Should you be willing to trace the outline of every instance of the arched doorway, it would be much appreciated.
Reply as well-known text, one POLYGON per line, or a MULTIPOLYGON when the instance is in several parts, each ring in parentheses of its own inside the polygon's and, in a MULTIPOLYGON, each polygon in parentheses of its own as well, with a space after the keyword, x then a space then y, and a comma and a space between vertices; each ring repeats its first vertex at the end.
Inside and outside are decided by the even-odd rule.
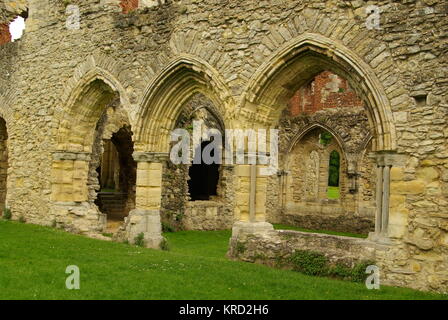
MULTIPOLYGON (((199 164, 192 164, 189 169, 188 192, 192 201, 203 200, 209 200, 213 196, 217 196, 217 192, 218 184, 220 173, 220 164, 213 163, 211 164, 207 164, 203 161, 199 164)), ((202 154, 204 150, 211 142, 202 142, 200 146, 197 147, 196 152, 202 154)), ((215 154, 211 154, 212 158, 215 154)))
POLYGON ((95 135, 89 168, 89 178, 88 180, 90 192, 95 204, 103 215, 106 221, 106 233, 113 233, 117 231, 130 211, 135 208, 136 177, 137 165, 133 158, 134 146, 132 138, 133 134, 125 111, 120 105, 119 101, 114 101, 103 113, 96 126, 95 135))
MULTIPOLYGON (((282 208, 272 210, 279 212, 273 221, 314 230, 323 230, 367 234, 374 230, 375 211, 364 207, 365 201, 360 206, 359 187, 360 173, 358 164, 365 153, 365 141, 371 138, 373 130, 370 126, 364 104, 345 78, 325 69, 298 89, 288 102, 279 122, 281 140, 283 175, 279 177, 271 177, 271 185, 278 185, 282 208)), ((373 175, 369 180, 375 180, 375 171, 368 171, 373 175)), ((371 184, 370 189, 362 192, 376 192, 371 184)), ((268 194, 268 200, 276 197, 268 194)))
POLYGON ((98 176, 99 188, 95 202, 101 212, 107 215, 107 232, 116 232, 131 210, 135 208, 135 193, 137 165, 132 156, 134 150, 132 138, 132 132, 130 126, 123 126, 118 131, 113 133, 111 139, 103 139, 103 152, 100 157, 99 161, 99 165, 96 169, 98 176))
POLYGON ((114 146, 119 154, 128 154, 120 149, 127 140, 122 138, 120 129, 129 126, 126 110, 122 103, 128 101, 119 97, 117 88, 122 89, 120 85, 107 80, 93 72, 87 76, 72 93, 68 98, 66 107, 57 115, 60 120, 57 136, 57 147, 53 153, 52 176, 52 214, 57 225, 61 227, 81 233, 104 232, 107 224, 107 213, 102 212, 97 204, 98 192, 101 188, 98 169, 101 165, 103 150, 106 140, 116 139, 114 146))

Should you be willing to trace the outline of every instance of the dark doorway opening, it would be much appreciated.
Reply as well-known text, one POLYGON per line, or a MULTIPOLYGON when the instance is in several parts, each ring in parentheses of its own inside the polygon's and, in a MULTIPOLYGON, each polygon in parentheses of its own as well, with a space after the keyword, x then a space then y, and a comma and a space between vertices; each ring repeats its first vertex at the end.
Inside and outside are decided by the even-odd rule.
POLYGON ((135 208, 135 191, 137 166, 132 156, 134 150, 131 129, 125 126, 111 136, 111 140, 104 140, 103 146, 104 151, 101 157, 101 161, 100 166, 96 169, 99 175, 100 191, 95 202, 100 211, 107 214, 108 225, 108 229, 115 228, 129 213, 129 211, 135 208))
MULTIPOLYGON (((190 180, 188 181, 188 185, 191 201, 204 200, 210 200, 211 196, 217 196, 217 189, 219 178, 219 173, 220 165, 215 163, 207 164, 203 161, 199 164, 192 164, 189 169, 189 174, 190 180)), ((211 143, 211 141, 206 141, 196 148, 196 154, 202 153, 205 147, 211 143)), ((214 157, 214 151, 212 151, 210 156, 214 157)))

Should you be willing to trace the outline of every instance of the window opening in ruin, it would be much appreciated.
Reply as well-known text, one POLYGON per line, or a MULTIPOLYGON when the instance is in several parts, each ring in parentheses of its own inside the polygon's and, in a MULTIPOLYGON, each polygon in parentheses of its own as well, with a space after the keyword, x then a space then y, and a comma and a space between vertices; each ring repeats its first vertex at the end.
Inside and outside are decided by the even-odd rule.
POLYGON ((319 143, 324 146, 325 146, 329 145, 332 141, 333 136, 332 135, 332 134, 326 131, 320 133, 319 138, 319 143))
POLYGON ((124 127, 112 135, 111 140, 103 140, 103 153, 100 160, 100 165, 97 169, 100 188, 95 203, 103 213, 107 214, 108 230, 111 231, 118 226, 129 213, 129 211, 135 208, 135 190, 137 165, 132 156, 133 149, 132 133, 128 127, 124 127))
POLYGON ((328 184, 328 198, 331 199, 338 199, 340 196, 339 188, 340 176, 340 154, 335 150, 333 150, 330 154, 329 161, 328 184))
MULTIPOLYGON (((206 200, 210 200, 211 196, 217 196, 217 189, 219 178, 219 171, 220 165, 215 163, 211 164, 207 164, 203 161, 199 164, 192 164, 189 169, 189 176, 188 187, 191 201, 206 200)), ((202 145, 197 147, 196 152, 202 152, 207 145, 211 143, 211 141, 206 141, 201 144, 202 145)), ((214 151, 215 150, 211 151, 211 156, 214 157, 214 151)))
POLYGON ((25 30, 25 22, 28 17, 28 11, 25 11, 14 19, 9 25, 9 32, 11 36, 11 41, 13 42, 20 39, 22 37, 25 30))

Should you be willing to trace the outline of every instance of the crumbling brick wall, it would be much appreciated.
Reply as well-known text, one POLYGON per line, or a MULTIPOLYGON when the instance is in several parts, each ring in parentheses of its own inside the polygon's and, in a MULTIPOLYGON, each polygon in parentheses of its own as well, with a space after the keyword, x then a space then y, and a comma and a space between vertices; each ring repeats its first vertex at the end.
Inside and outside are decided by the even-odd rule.
POLYGON ((2 45, 11 41, 11 35, 9 29, 9 25, 7 24, 0 24, 0 45, 2 45))
POLYGON ((139 4, 139 0, 120 0, 120 5, 122 9, 125 14, 130 12, 138 8, 139 4))
POLYGON ((291 115, 295 116, 303 112, 308 113, 312 113, 329 108, 354 107, 362 107, 363 105, 362 101, 358 98, 355 92, 351 89, 347 80, 329 71, 324 71, 316 76, 315 78, 306 85, 300 88, 292 98, 289 103, 289 108, 291 115))

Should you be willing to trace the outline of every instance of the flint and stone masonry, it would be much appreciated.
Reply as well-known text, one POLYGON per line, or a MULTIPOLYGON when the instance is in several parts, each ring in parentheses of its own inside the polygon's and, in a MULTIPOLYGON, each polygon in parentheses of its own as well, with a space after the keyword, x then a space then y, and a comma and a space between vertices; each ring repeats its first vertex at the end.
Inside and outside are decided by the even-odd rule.
POLYGON ((300 248, 324 253, 332 260, 351 264, 368 258, 380 267, 382 284, 443 292, 448 292, 448 69, 447 54, 448 4, 445 0, 373 1, 314 0, 242 1, 189 0, 165 1, 74 0, 69 3, 79 8, 79 18, 66 10, 67 0, 5 0, 0 3, 0 176, 0 205, 10 210, 14 219, 24 219, 30 223, 59 227, 69 231, 100 238, 110 220, 97 204, 101 178, 101 153, 112 136, 124 127, 132 140, 132 152, 136 167, 136 182, 129 190, 126 206, 129 213, 114 236, 117 240, 133 242, 141 235, 147 247, 158 248, 163 244, 162 226, 187 229, 210 230, 234 227, 228 257, 269 264, 279 256, 286 257, 300 248), (279 171, 269 178, 260 174, 265 164, 222 165, 217 169, 219 180, 202 201, 192 201, 191 167, 173 166, 168 157, 171 145, 170 133, 181 122, 187 129, 192 118, 219 124, 219 129, 279 129, 279 171), (313 228, 337 226, 345 230, 370 234, 366 240, 273 229, 272 223, 286 223, 313 228), (327 156, 334 150, 340 154, 340 199, 326 200, 327 156), (7 25, 18 15, 26 17, 26 31, 21 39, 11 43, 7 25), (379 28, 367 28, 367 4, 377 4, 381 9, 379 28), (332 144, 319 147, 318 140, 323 131, 332 134, 332 144), (67 19, 79 19, 79 28, 68 28, 67 19))

